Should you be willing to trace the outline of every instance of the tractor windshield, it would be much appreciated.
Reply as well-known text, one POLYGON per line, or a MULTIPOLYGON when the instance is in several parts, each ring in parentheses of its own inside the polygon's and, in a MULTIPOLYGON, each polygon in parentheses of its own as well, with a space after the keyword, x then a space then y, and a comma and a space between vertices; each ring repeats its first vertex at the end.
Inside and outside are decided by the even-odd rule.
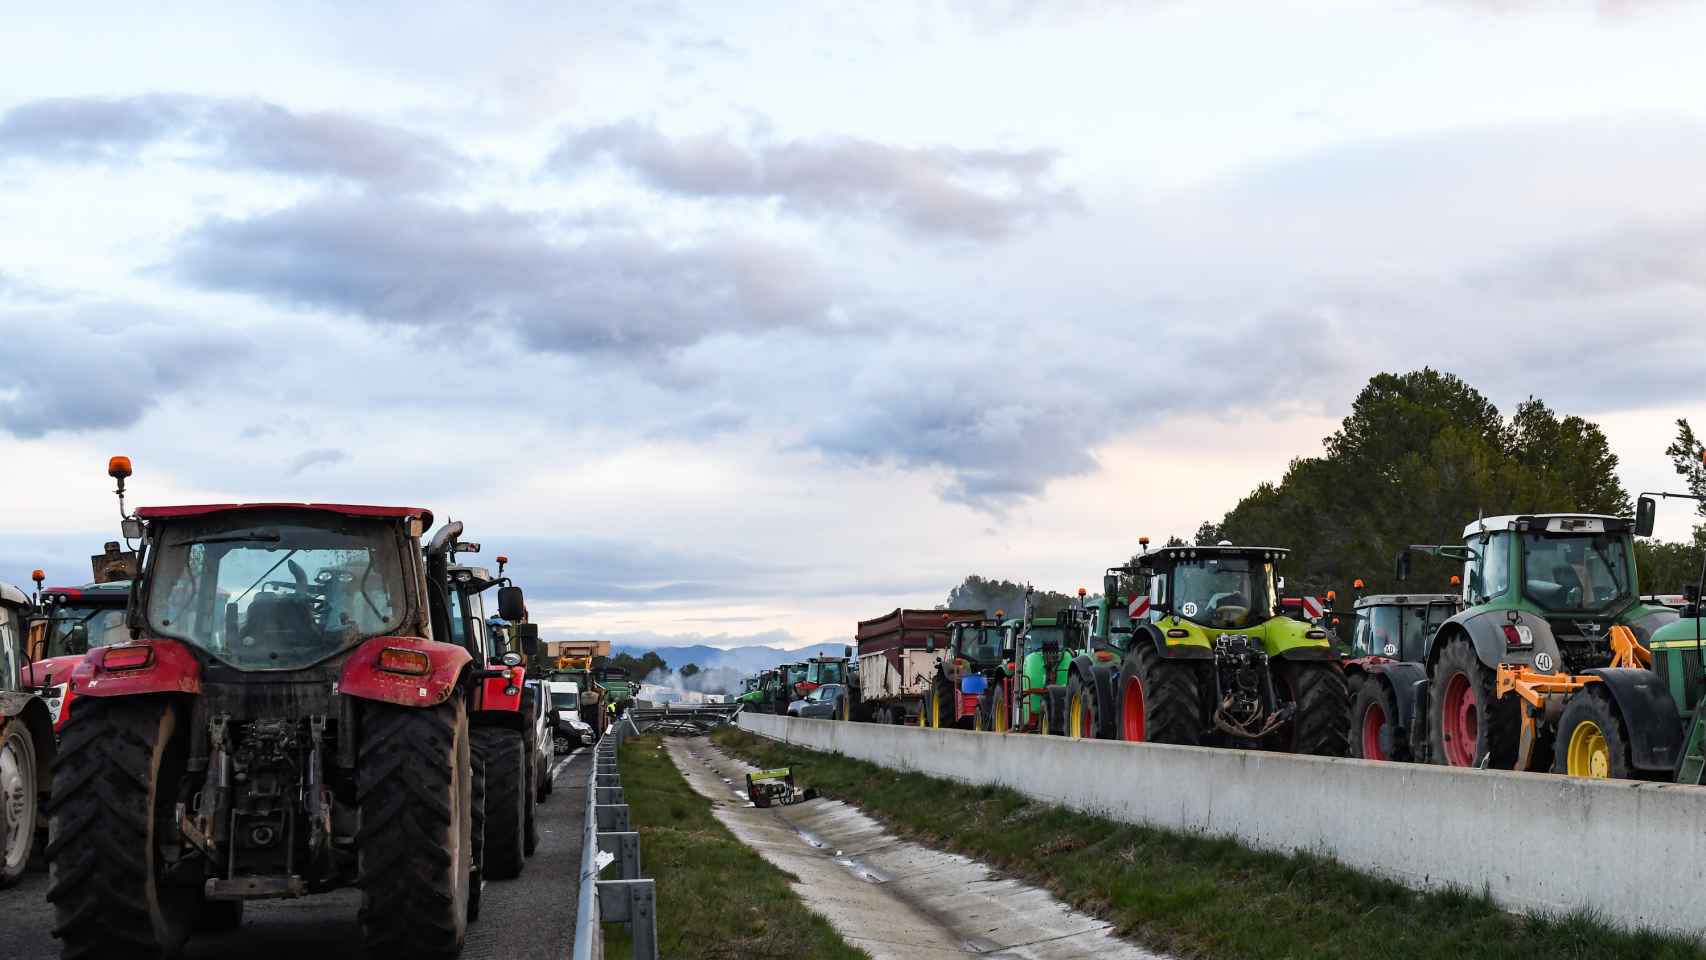
POLYGON ((994 662, 1002 659, 1003 649, 1003 631, 997 627, 968 628, 961 631, 957 643, 959 656, 974 662, 994 662))
POLYGON ((1179 560, 1173 572, 1173 591, 1172 610, 1181 616, 1209 627, 1233 629, 1255 626, 1271 619, 1274 614, 1274 569, 1271 563, 1250 557, 1209 555, 1201 558, 1179 560))
POLYGON ((1530 532, 1522 534, 1524 595, 1547 612, 1561 613, 1572 612, 1602 613, 1634 595, 1633 573, 1629 565, 1625 540, 1618 535, 1600 534, 1553 535, 1541 532, 1530 532))
POLYGON ((149 626, 160 635, 186 641, 241 669, 291 669, 310 665, 365 638, 387 634, 401 626, 406 608, 400 541, 387 524, 373 520, 294 513, 267 516, 247 513, 216 515, 167 527, 156 547, 145 601, 149 626))
POLYGON ((1033 625, 1026 635, 1025 642, 1025 652, 1030 653, 1041 651, 1045 647, 1061 648, 1065 633, 1062 627, 1055 625, 1033 625))
POLYGON ((829 662, 813 662, 808 666, 806 681, 821 684, 839 684, 844 682, 844 663, 837 661, 829 662))
POLYGON ((46 624, 44 657, 80 656, 90 649, 129 640, 129 632, 125 625, 125 611, 122 607, 64 604, 54 608, 46 624))
POLYGON ((1429 604, 1385 604, 1368 607, 1359 611, 1353 645, 1358 655, 1382 657, 1408 661, 1422 661, 1427 642, 1442 624, 1455 613, 1455 604, 1433 603, 1429 604))

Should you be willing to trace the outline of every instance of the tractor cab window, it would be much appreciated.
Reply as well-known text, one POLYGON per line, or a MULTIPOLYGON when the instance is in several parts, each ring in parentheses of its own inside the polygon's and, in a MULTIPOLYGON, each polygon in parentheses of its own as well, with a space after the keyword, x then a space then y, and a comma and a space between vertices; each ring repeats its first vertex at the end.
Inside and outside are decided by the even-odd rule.
MULTIPOLYGON (((1399 659, 1405 650, 1406 607, 1387 605, 1369 608, 1364 619, 1368 626, 1369 651, 1370 655, 1399 659)), ((1405 659, 1421 659, 1417 657, 1405 659)), ((1418 613, 1421 608, 1415 608, 1418 613)))
POLYGON ((808 674, 808 681, 823 684, 839 684, 844 682, 845 664, 836 660, 835 662, 817 663, 812 664, 808 674))
POLYGON ((1372 632, 1370 624, 1369 610, 1362 610, 1356 615, 1352 641, 1353 654, 1357 656, 1367 656, 1378 655, 1377 650, 1371 643, 1372 632))
POLYGON ((1045 646, 1060 649, 1065 638, 1065 633, 1062 627, 1054 625, 1033 625, 1026 635, 1025 640, 1025 653, 1029 654, 1044 650, 1045 646))
POLYGON ((1524 596, 1549 612, 1602 612, 1633 595, 1633 581, 1624 540, 1617 535, 1595 534, 1553 535, 1541 532, 1522 533, 1524 596))
POLYGON ((125 623, 125 610, 120 608, 67 604, 54 607, 46 624, 44 657, 80 656, 90 649, 126 641, 131 637, 125 623))
POLYGON ((1213 628, 1240 628, 1258 625, 1273 617, 1274 606, 1274 569, 1271 563, 1247 557, 1210 555, 1203 558, 1178 560, 1172 572, 1172 613, 1213 628))
POLYGON ((401 626, 406 608, 400 541, 386 523, 363 519, 293 513, 268 519, 254 514, 216 515, 167 527, 156 547, 146 602, 148 624, 157 634, 188 642, 241 669, 289 669, 307 666, 364 639, 393 632, 401 626))
POLYGON ((9 691, 16 690, 22 682, 20 672, 23 666, 20 653, 21 633, 18 614, 11 608, 0 606, 0 691, 9 691))
POLYGON ((1470 605, 1480 604, 1503 595, 1509 587, 1510 581, 1509 559, 1510 534, 1506 532, 1490 533, 1484 543, 1475 538, 1467 545, 1479 555, 1465 562, 1463 594, 1465 602, 1470 605))

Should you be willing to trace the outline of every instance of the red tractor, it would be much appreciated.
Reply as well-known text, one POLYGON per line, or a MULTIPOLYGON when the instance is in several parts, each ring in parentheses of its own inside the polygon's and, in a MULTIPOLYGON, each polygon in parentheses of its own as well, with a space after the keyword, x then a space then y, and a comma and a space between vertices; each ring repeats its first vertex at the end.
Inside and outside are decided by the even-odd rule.
POLYGON ((297 897, 354 885, 363 892, 359 918, 365 947, 375 957, 453 957, 462 950, 476 873, 470 704, 479 704, 479 686, 508 673, 488 670, 469 651, 436 633, 421 537, 433 518, 421 508, 310 503, 223 504, 122 509, 129 460, 113 458, 126 540, 140 541, 140 569, 127 610, 129 641, 91 649, 72 673, 77 704, 62 733, 51 798, 49 898, 66 957, 167 957, 177 954, 194 929, 232 928, 248 899, 297 897))
MULTIPOLYGON (((436 597, 433 604, 435 634, 471 651, 484 676, 470 691, 467 708, 472 734, 472 753, 475 772, 474 839, 479 880, 507 880, 519 876, 538 842, 534 800, 538 793, 530 759, 536 747, 530 713, 524 709, 526 660, 537 648, 537 625, 528 623, 521 590, 501 575, 505 557, 500 557, 500 575, 494 578, 486 568, 456 563, 458 553, 478 553, 481 545, 459 540, 464 525, 452 521, 439 530, 425 550, 427 576, 436 597), (496 586, 500 618, 512 626, 499 629, 488 623, 482 594, 496 586)), ((478 917, 479 885, 473 890, 473 915, 478 917)))

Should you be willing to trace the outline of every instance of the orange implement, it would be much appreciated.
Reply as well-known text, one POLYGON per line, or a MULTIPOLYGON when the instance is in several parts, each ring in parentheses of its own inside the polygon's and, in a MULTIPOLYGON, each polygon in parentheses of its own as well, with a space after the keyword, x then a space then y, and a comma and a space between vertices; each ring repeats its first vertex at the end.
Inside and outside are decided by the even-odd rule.
MULTIPOLYGON (((1500 664, 1496 671, 1495 692, 1499 698, 1514 693, 1521 701, 1521 726, 1518 753, 1514 769, 1523 770, 1533 769, 1535 747, 1542 724, 1556 727, 1568 697, 1590 684, 1601 682, 1597 676, 1540 673, 1525 665, 1500 664)), ((1632 631, 1625 625, 1613 625, 1608 634, 1613 654, 1610 667, 1649 667, 1652 653, 1639 643, 1632 631)))

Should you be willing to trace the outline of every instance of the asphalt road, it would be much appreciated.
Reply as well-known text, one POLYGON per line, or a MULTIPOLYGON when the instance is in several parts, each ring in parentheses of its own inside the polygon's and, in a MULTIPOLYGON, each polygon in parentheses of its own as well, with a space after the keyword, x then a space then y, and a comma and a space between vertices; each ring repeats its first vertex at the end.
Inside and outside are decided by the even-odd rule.
MULTIPOLYGON (((467 960, 560 960, 572 947, 585 812, 585 781, 592 750, 583 749, 557 761, 554 793, 537 809, 542 840, 519 879, 485 884, 480 920, 470 927, 463 956, 467 960)), ((193 938, 184 955, 189 960, 241 957, 245 960, 297 960, 362 956, 357 915, 360 892, 348 890, 294 901, 264 901, 248 903, 241 927, 237 931, 193 938)), ((18 885, 0 892, 0 955, 10 960, 49 960, 60 956, 60 943, 51 936, 53 912, 45 897, 49 881, 44 867, 28 873, 18 885)))

